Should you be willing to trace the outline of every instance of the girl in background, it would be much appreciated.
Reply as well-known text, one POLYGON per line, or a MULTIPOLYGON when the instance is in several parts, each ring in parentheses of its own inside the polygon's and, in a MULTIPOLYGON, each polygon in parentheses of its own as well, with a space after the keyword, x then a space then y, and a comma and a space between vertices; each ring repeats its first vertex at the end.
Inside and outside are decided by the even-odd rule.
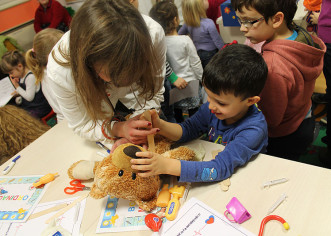
POLYGON ((74 16, 71 25, 71 30, 66 33, 54 47, 47 64, 47 78, 60 106, 61 110, 69 125, 77 133, 83 137, 92 140, 100 140, 122 138, 114 144, 113 149, 119 144, 129 142, 136 144, 147 144, 147 135, 156 133, 158 129, 152 127, 149 121, 138 120, 141 113, 152 108, 159 110, 164 90, 163 85, 165 58, 164 32, 161 27, 149 17, 143 17, 135 7, 127 0, 86 0, 74 16), (114 108, 119 100, 128 108, 133 110, 133 118, 125 121, 118 117, 114 116, 114 108))
POLYGON ((59 105, 51 89, 47 79, 44 78, 47 76, 46 68, 48 60, 48 57, 51 51, 54 46, 59 40, 63 35, 62 31, 55 29, 48 28, 48 29, 43 30, 38 33, 34 36, 33 43, 33 49, 28 50, 25 56, 27 65, 31 70, 36 77, 36 83, 42 83, 42 91, 48 102, 51 106, 53 110, 56 114, 58 123, 64 118, 59 105))
POLYGON ((182 0, 182 9, 184 21, 184 25, 179 30, 178 34, 183 35, 188 33, 191 38, 195 46, 202 63, 203 68, 207 65, 209 61, 224 45, 223 41, 215 26, 214 22, 210 19, 206 17, 206 11, 209 6, 208 0, 182 0))
MULTIPOLYGON (((184 79, 186 83, 184 85, 176 86, 180 89, 185 88, 190 81, 197 80, 201 81, 203 71, 200 59, 193 43, 189 36, 183 35, 178 35, 177 30, 176 30, 179 24, 179 19, 177 7, 172 1, 168 0, 157 3, 154 5, 150 12, 150 16, 162 26, 166 34, 167 56, 167 60, 171 66, 176 75, 184 79)), ((199 96, 182 99, 184 100, 175 103, 175 109, 181 110, 176 114, 180 113, 176 117, 177 122, 183 121, 183 114, 188 114, 193 115, 200 105, 200 100, 199 96)))
POLYGON ((2 57, 1 64, 1 70, 9 75, 10 79, 16 90, 15 90, 13 95, 17 96, 21 96, 21 99, 16 99, 17 103, 24 109, 28 111, 33 117, 41 118, 45 116, 52 110, 43 94, 40 82, 37 82, 35 76, 29 69, 26 64, 24 57, 19 51, 15 50, 6 52, 2 57))

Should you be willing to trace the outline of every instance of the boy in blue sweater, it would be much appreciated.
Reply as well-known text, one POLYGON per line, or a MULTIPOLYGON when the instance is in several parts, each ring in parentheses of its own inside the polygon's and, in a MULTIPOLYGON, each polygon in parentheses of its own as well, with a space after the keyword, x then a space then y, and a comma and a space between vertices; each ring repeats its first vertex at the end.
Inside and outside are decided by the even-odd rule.
POLYGON ((266 122, 264 116, 255 104, 260 100, 259 95, 264 86, 267 77, 268 69, 261 55, 251 48, 245 45, 234 44, 228 46, 215 55, 204 70, 202 82, 208 96, 208 102, 202 105, 198 112, 181 124, 170 123, 158 118, 156 111, 152 111, 153 126, 160 129, 160 134, 172 140, 182 143, 198 138, 202 133, 207 133, 210 141, 225 145, 225 149, 216 156, 214 160, 202 162, 190 161, 183 161, 165 158, 161 155, 150 152, 137 152, 136 155, 144 158, 140 159, 132 159, 132 168, 143 172, 138 174, 143 177, 161 174, 180 176, 179 181, 186 182, 204 182, 219 181, 229 178, 233 173, 236 167, 244 165, 253 156, 266 150, 268 135, 266 122))

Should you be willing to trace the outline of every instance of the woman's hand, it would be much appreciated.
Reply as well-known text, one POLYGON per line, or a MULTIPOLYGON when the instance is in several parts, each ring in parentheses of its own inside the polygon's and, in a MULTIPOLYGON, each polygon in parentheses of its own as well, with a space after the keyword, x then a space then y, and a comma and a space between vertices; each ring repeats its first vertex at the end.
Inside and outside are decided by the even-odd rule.
POLYGON ((184 89, 187 85, 188 84, 183 78, 179 77, 178 78, 173 84, 174 85, 179 89, 184 89))
POLYGON ((156 134, 161 129, 157 128, 152 128, 152 123, 148 121, 143 120, 139 120, 138 116, 127 121, 115 123, 112 131, 114 135, 118 137, 122 137, 126 139, 130 142, 134 144, 140 145, 141 144, 147 144, 147 135, 154 134, 156 134))

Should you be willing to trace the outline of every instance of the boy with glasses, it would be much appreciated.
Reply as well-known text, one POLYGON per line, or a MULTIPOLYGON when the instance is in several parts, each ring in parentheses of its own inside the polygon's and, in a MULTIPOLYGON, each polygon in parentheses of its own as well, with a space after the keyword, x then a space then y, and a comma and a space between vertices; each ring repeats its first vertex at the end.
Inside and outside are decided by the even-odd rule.
POLYGON ((253 45, 266 40, 262 48, 262 55, 268 66, 268 76, 266 84, 260 95, 261 99, 259 103, 259 107, 265 115, 268 124, 269 140, 267 150, 267 154, 293 160, 298 160, 299 156, 305 152, 307 148, 313 140, 315 122, 312 115, 311 104, 312 106, 311 98, 314 88, 316 78, 321 74, 323 65, 323 55, 326 49, 324 43, 316 37, 309 35, 304 29, 300 28, 293 23, 293 18, 297 8, 297 0, 232 0, 231 2, 241 25, 240 29, 253 45))

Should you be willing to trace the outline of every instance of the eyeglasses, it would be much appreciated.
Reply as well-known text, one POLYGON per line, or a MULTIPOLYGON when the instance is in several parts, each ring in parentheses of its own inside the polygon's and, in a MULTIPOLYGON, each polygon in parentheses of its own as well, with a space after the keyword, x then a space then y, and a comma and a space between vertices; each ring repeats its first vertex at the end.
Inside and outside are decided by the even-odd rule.
POLYGON ((254 24, 263 20, 264 20, 264 17, 262 17, 256 20, 250 21, 243 21, 239 18, 237 18, 237 19, 240 24, 241 25, 242 25, 247 28, 251 28, 253 25, 254 24))

